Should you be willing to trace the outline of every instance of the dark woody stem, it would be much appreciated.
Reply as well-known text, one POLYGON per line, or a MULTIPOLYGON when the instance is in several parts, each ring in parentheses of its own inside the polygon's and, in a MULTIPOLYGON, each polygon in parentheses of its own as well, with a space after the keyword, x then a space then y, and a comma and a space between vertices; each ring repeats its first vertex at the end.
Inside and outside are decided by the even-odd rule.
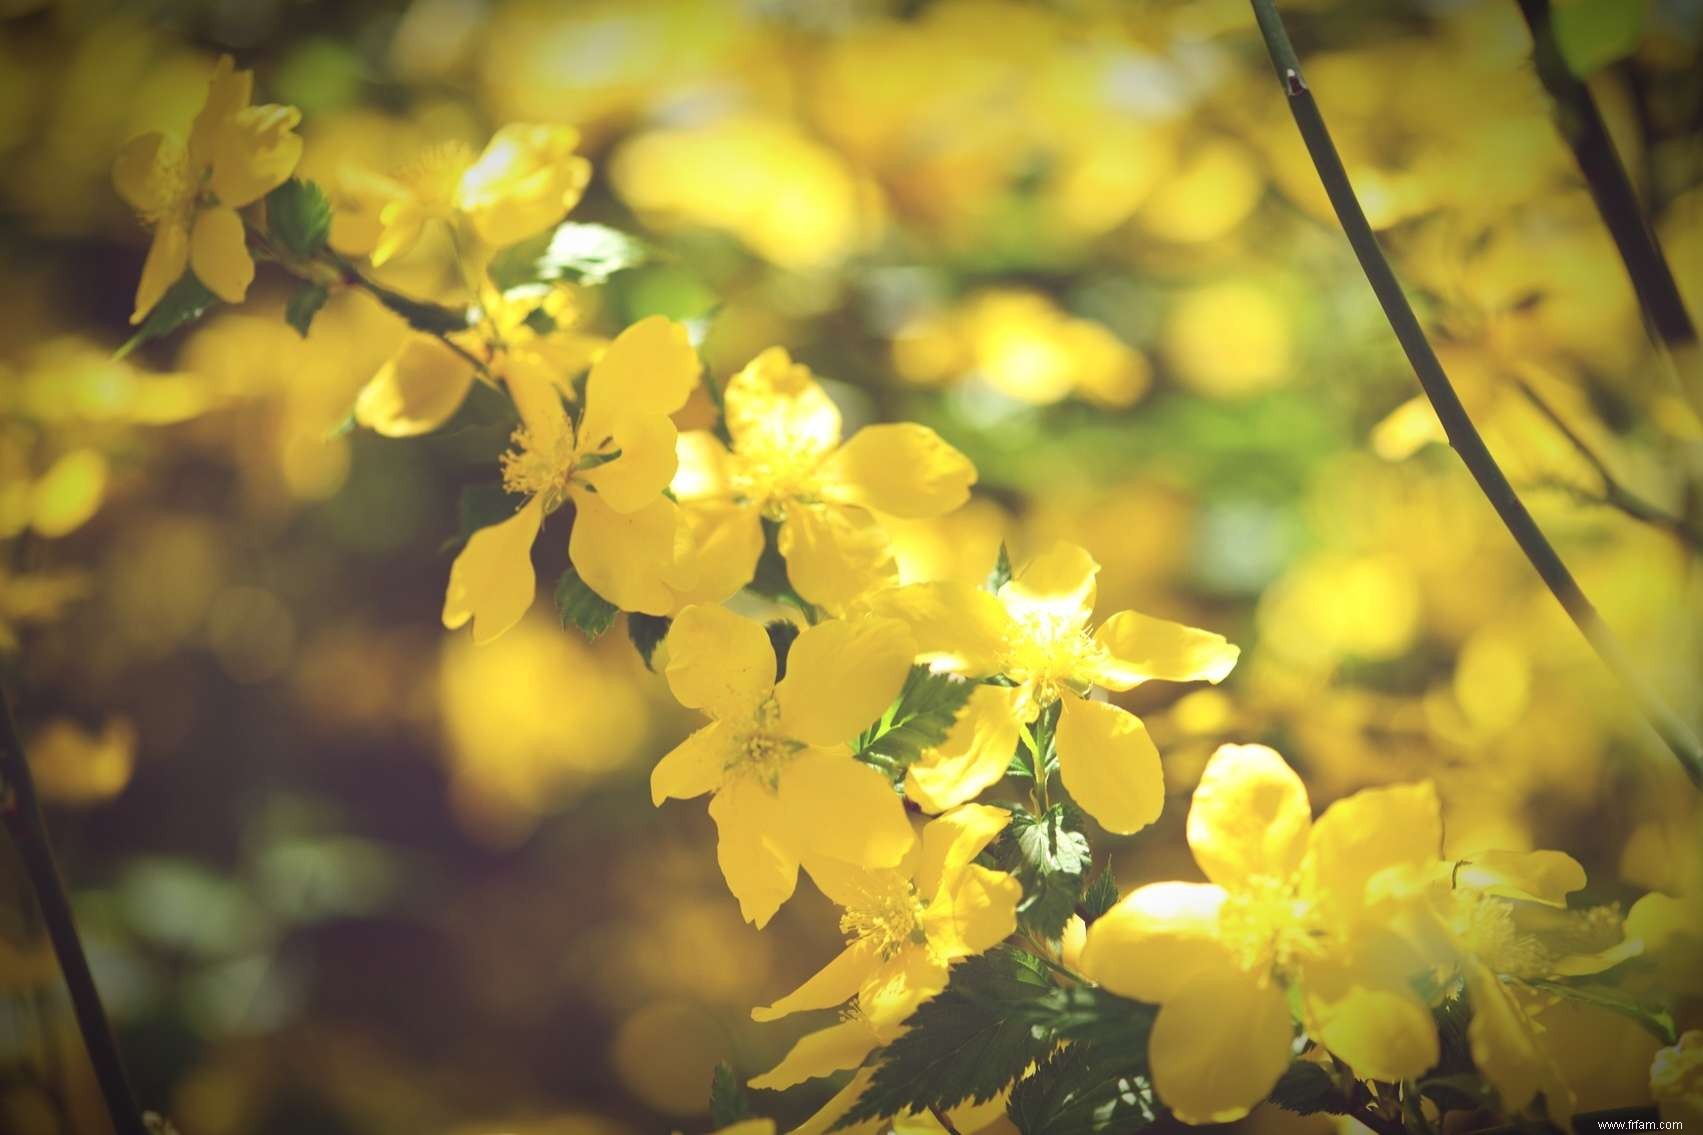
POLYGON ((133 1093, 77 931, 69 899, 52 852, 27 758, 4 694, 0 692, 0 820, 14 844, 37 901, 53 949, 67 985, 73 1012, 116 1135, 147 1135, 147 1129, 133 1093))
POLYGON ((1614 673, 1697 787, 1703 788, 1703 746, 1688 725, 1638 676, 1620 644, 1577 583, 1513 489, 1476 428, 1425 335, 1363 211, 1272 0, 1251 0, 1256 20, 1302 138, 1349 243, 1450 442, 1522 552, 1605 665, 1614 673))

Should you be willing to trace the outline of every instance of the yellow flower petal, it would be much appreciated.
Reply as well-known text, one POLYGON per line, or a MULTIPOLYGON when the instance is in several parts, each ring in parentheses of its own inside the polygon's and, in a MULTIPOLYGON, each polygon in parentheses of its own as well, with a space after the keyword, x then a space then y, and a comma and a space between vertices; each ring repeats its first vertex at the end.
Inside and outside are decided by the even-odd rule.
POLYGON ((157 224, 139 279, 131 323, 140 324, 159 302, 168 289, 180 279, 189 263, 190 251, 189 230, 179 218, 167 216, 157 224))
POLYGON ((1019 726, 1016 716, 1018 692, 1013 688, 978 684, 941 744, 925 751, 907 768, 906 795, 926 812, 937 813, 971 800, 1003 778, 1019 738, 1019 726))
POLYGON ((684 326, 661 316, 650 316, 630 326, 617 336, 593 365, 586 381, 585 412, 580 428, 581 450, 586 453, 597 447, 605 436, 613 436, 617 419, 627 415, 671 416, 683 405, 698 382, 701 366, 684 326))
POLYGON ((1227 893, 1217 885, 1164 881, 1135 889, 1088 928, 1080 963, 1085 974, 1114 993, 1140 1000, 1163 1004, 1199 978, 1235 966, 1230 954, 1218 941, 1220 913, 1227 893))
POLYGON ((735 494, 731 454, 719 438, 706 430, 692 430, 679 433, 676 443, 677 470, 669 488, 681 502, 730 500, 735 494))
POLYGON ((806 457, 827 455, 840 441, 841 421, 839 410, 804 365, 794 363, 785 348, 775 347, 767 349, 729 380, 724 392, 725 421, 736 452, 787 452, 806 457))
POLYGON ((94 516, 103 501, 108 478, 108 465, 105 457, 97 450, 84 448, 70 451, 60 456, 32 488, 32 527, 43 537, 58 538, 70 534, 94 516))
POLYGON ((1221 635, 1128 610, 1116 613, 1098 628, 1094 637, 1106 649, 1108 657, 1095 670, 1093 681, 1112 690, 1126 690, 1149 680, 1220 682, 1234 668, 1240 652, 1221 635))
POLYGON ((386 437, 412 437, 435 430, 451 418, 466 399, 475 379, 472 366, 437 338, 414 334, 383 364, 357 396, 353 413, 358 424, 386 437))
POLYGON ((856 1017, 802 1036, 779 1064, 768 1072, 749 1081, 751 1087, 763 1090, 783 1090, 808 1080, 858 1066, 880 1043, 868 1022, 856 1017))
POLYGON ((1441 848, 1442 830, 1440 807, 1434 786, 1430 782, 1365 789, 1330 805, 1313 825, 1303 866, 1304 884, 1317 901, 1337 907, 1346 918, 1357 912, 1366 899, 1366 883, 1382 870, 1405 867, 1417 872, 1436 863, 1441 848))
POLYGON ((776 1135, 775 1120, 764 1118, 740 1121, 717 1130, 711 1135, 776 1135))
POLYGON ((667 614, 676 605, 670 583, 674 575, 678 529, 677 506, 665 497, 658 497, 642 508, 626 514, 615 511, 597 495, 576 486, 570 491, 576 510, 569 545, 569 557, 581 577, 592 590, 622 610, 658 615, 667 614))
POLYGON ((800 856, 823 856, 866 867, 886 867, 898 864, 911 849, 915 838, 900 798, 880 772, 853 759, 844 748, 835 750, 805 749, 780 773, 778 794, 793 844, 800 856))
POLYGON ((931 951, 938 957, 950 960, 981 953, 1009 937, 1016 929, 1016 907, 1023 897, 1022 885, 1010 874, 970 863, 953 882, 940 889, 923 913, 921 920, 931 951))
POLYGON ((457 206, 470 217, 481 239, 496 248, 514 244, 559 222, 578 202, 591 176, 590 162, 574 153, 579 144, 579 132, 570 127, 555 125, 509 124, 497 130, 479 157, 462 175, 457 190, 457 206))
POLYGON ((656 500, 674 476, 676 465, 675 447, 676 429, 667 417, 644 411, 618 416, 610 425, 610 447, 620 453, 614 459, 582 471, 578 475, 582 481, 592 486, 604 502, 617 513, 632 513, 656 500))
POLYGON ((708 810, 718 829, 717 860, 727 884, 738 901, 744 919, 761 929, 795 890, 798 864, 783 835, 788 820, 775 794, 750 779, 736 779, 727 784, 712 797, 708 810))
POLYGON ((132 138, 123 146, 114 162, 112 173, 115 188, 126 203, 145 218, 156 218, 178 203, 182 187, 186 156, 182 143, 157 131, 132 138))
POLYGON ((1022 567, 1000 590, 999 599, 1016 618, 1032 615, 1054 619, 1066 619, 1076 626, 1085 626, 1096 599, 1096 577, 1100 567, 1086 550, 1076 545, 1060 541, 1022 567))
POLYGON ((929 822, 923 830, 921 857, 917 865, 915 880, 918 892, 925 900, 930 900, 944 888, 952 887, 966 868, 1010 822, 1010 812, 1004 809, 986 805, 966 804, 929 822))
POLYGON ((904 948, 880 967, 859 992, 859 1010, 885 1044, 903 1031, 903 1023, 921 1003, 936 995, 944 989, 948 979, 948 967, 946 962, 933 956, 930 950, 912 946, 904 948))
POLYGON ((828 504, 810 505, 794 503, 782 524, 776 544, 787 565, 788 577, 794 588, 808 601, 837 610, 859 596, 897 580, 897 569, 886 533, 868 512, 855 507, 828 504))
POLYGON ((388 203, 381 208, 379 215, 379 236, 368 258, 374 267, 379 267, 410 250, 422 236, 427 217, 410 199, 399 199, 388 203))
POLYGON ((717 720, 695 731, 662 758, 652 770, 650 782, 653 805, 659 806, 667 799, 689 799, 714 790, 722 783, 732 743, 732 737, 728 726, 717 720))
POLYGON ((1570 856, 1558 851, 1517 852, 1492 850, 1475 854, 1457 866, 1453 874, 1455 886, 1501 897, 1538 902, 1560 908, 1566 907, 1568 895, 1585 887, 1588 881, 1584 868, 1570 856))
POLYGON ((791 1129, 788 1135, 829 1135, 830 1131, 846 1135, 873 1135, 887 1125, 887 1120, 879 1119, 838 1127, 838 1121, 851 1109, 867 1088, 873 1077, 874 1071, 872 1067, 862 1067, 855 1072, 845 1086, 833 1095, 827 1102, 800 1125, 791 1129))
POLYGON ((443 612, 443 624, 453 630, 472 620, 474 641, 480 643, 490 642, 521 620, 532 604, 536 583, 530 552, 542 520, 542 507, 536 499, 530 499, 513 517, 475 532, 452 564, 443 612))
POLYGON ((1279 754, 1264 745, 1222 745, 1207 762, 1195 791, 1187 822, 1187 838, 1197 863, 1211 881, 1230 888, 1242 887, 1257 876, 1287 879, 1297 870, 1305 853, 1312 820, 1305 784, 1279 754))
POLYGON ((831 498, 881 511, 895 516, 917 518, 939 516, 963 505, 976 478, 975 468, 964 455, 946 443, 932 429, 913 423, 894 423, 864 427, 825 460, 816 475, 831 498))
POLYGON ((675 617, 666 639, 667 655, 666 678, 675 697, 685 707, 699 709, 719 719, 743 724, 774 689, 776 665, 772 644, 762 625, 718 606, 688 606, 675 617))
POLYGON ((211 164, 220 135, 226 124, 240 111, 249 105, 252 95, 253 72, 237 69, 231 56, 223 54, 216 62, 214 71, 209 80, 207 96, 192 125, 187 147, 191 163, 199 169, 211 164))
POLYGON ((293 107, 268 104, 240 109, 220 125, 210 157, 211 167, 208 188, 221 206, 233 209, 248 205, 258 200, 287 180, 299 162, 304 142, 293 131, 300 121, 300 111, 293 107))
POLYGON ((1012 621, 999 599, 982 588, 949 581, 915 584, 880 591, 870 599, 869 607, 872 612, 900 619, 910 627, 921 658, 937 668, 974 677, 986 677, 1000 672, 1008 640, 1014 632, 1012 621))
POLYGON ((1305 1018, 1310 1035, 1365 1078, 1398 1082, 1420 1077, 1438 1061, 1439 1046, 1435 1022, 1428 1007, 1411 989, 1400 973, 1364 946, 1360 957, 1332 958, 1304 964, 1301 977, 1305 1018))
POLYGON ((1286 999, 1282 989, 1242 970, 1223 970, 1182 986, 1160 1009, 1149 1042, 1149 1059, 1155 1091, 1180 1119, 1191 1124, 1222 1123, 1240 1119, 1265 1098, 1290 1063, 1293 1028, 1286 999))
POLYGON ((1062 696, 1056 741, 1061 779, 1074 801, 1109 832, 1128 835, 1152 823, 1162 812, 1164 800, 1163 772, 1159 755, 1142 722, 1127 711, 1106 703, 1093 703, 1069 694, 1062 696))
POLYGON ((863 618, 854 620, 831 620, 802 630, 788 652, 787 673, 775 690, 784 733, 813 745, 829 746, 847 742, 878 719, 897 695, 909 672, 915 651, 907 627, 894 619, 863 618))
POLYGON ((242 302, 254 275, 254 265, 246 245, 246 236, 240 216, 231 208, 216 207, 202 210, 196 217, 190 239, 190 265, 201 282, 220 299, 232 303, 242 302))
POLYGON ((1496 1090, 1502 1110, 1510 1115, 1523 1111, 1539 1091, 1545 1074, 1544 1061, 1531 1039, 1533 1026, 1495 975, 1479 961, 1467 958, 1462 967, 1472 1008, 1468 1037, 1474 1066, 1496 1090))
POLYGON ((826 966, 793 991, 769 1005, 755 1008, 751 1011, 752 1019, 759 1022, 769 1022, 802 1011, 832 1008, 848 1001, 856 995, 860 987, 874 972, 880 960, 878 954, 867 942, 860 941, 848 946, 826 966))
POLYGON ((697 503, 683 506, 678 511, 683 530, 684 549, 677 558, 680 574, 671 581, 677 605, 718 603, 730 598, 751 581, 763 548, 763 534, 758 511, 746 505, 697 503))

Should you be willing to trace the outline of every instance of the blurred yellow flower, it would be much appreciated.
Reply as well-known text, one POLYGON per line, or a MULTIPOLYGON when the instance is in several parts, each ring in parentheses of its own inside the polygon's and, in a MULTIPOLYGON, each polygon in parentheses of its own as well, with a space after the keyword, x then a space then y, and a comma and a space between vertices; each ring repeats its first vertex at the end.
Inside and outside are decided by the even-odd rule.
POLYGON ((1661 1050, 1651 1065, 1650 1076, 1652 1093, 1658 1102, 1663 1120, 1692 1124, 1703 1123, 1703 1030, 1691 1029, 1682 1034, 1676 1043, 1661 1050))
POLYGON ((1216 634, 1127 610, 1111 615, 1090 635, 1088 626, 1095 600, 1098 565, 1080 546, 1059 542, 1018 571, 996 594, 966 584, 949 582, 910 585, 873 597, 871 609, 898 617, 912 627, 921 653, 937 667, 977 678, 1004 674, 1015 684, 978 695, 946 747, 954 750, 962 737, 979 755, 953 765, 956 782, 937 781, 920 795, 930 803, 956 803, 983 788, 994 744, 963 738, 963 729, 993 735, 1000 717, 1027 725, 1055 704, 1058 708, 1056 743, 1061 777, 1072 798, 1108 831, 1127 835, 1157 820, 1163 805, 1163 775, 1158 753, 1140 720, 1117 705, 1087 700, 1093 685, 1122 692, 1150 680, 1220 682, 1235 665, 1240 650, 1216 634))
POLYGON ((132 723, 120 717, 108 721, 97 734, 68 719, 56 717, 35 732, 26 748, 32 771, 42 798, 64 805, 83 806, 101 803, 119 794, 128 784, 134 770, 138 736, 132 723))
POLYGON ((584 405, 577 421, 568 415, 555 384, 536 383, 529 374, 508 376, 522 421, 502 462, 504 488, 527 499, 513 517, 475 532, 452 565, 443 612, 443 624, 451 630, 473 620, 475 641, 488 642, 515 624, 532 604, 535 582, 530 550, 545 517, 571 502, 576 508, 568 555, 587 586, 622 609, 662 614, 674 607, 674 594, 666 582, 675 569, 675 504, 662 495, 675 471, 675 427, 668 417, 682 406, 697 382, 700 365, 683 326, 656 315, 631 326, 612 342, 588 375, 584 405))
POLYGON ((558 222, 578 203, 590 178, 591 164, 577 153, 579 132, 566 126, 511 124, 500 127, 477 157, 459 143, 445 143, 426 149, 411 165, 389 180, 366 176, 342 187, 356 198, 383 199, 378 209, 379 231, 369 259, 377 267, 413 247, 429 222, 466 223, 478 239, 491 249, 511 245, 558 222))
POLYGON ((742 576, 721 598, 751 578, 761 546, 760 520, 779 522, 777 543, 793 587, 808 601, 834 609, 897 578, 891 546, 878 514, 915 518, 943 515, 963 504, 976 477, 973 465, 932 430, 910 422, 866 426, 842 444, 840 411, 807 369, 778 346, 762 353, 729 381, 724 392, 725 419, 732 451, 709 431, 688 431, 679 437, 679 469, 671 488, 688 512, 714 508, 740 550, 739 559, 724 565, 729 577, 742 576))
POLYGON ((1428 874, 1441 848, 1441 815, 1430 783, 1367 790, 1334 804, 1314 823, 1305 784, 1274 750, 1258 745, 1224 745, 1210 758, 1194 794, 1186 829, 1188 844, 1210 883, 1163 882, 1139 887, 1089 928, 1081 959, 1084 973, 1118 994, 1160 1004, 1148 1050, 1155 1091, 1180 1118, 1191 1124, 1225 1122, 1245 1116, 1269 1092, 1292 1060, 1291 989, 1309 1035, 1364 1077, 1398 1082, 1420 1076, 1438 1060, 1438 1039, 1429 1008, 1409 984, 1425 970, 1423 956, 1386 929, 1391 904, 1407 900, 1381 885, 1392 875, 1428 874))
POLYGON ((242 301, 255 272, 239 208, 257 201, 288 178, 301 156, 302 140, 293 132, 301 117, 296 108, 270 104, 251 107, 253 72, 236 70, 229 55, 219 59, 204 104, 185 143, 156 130, 128 141, 113 165, 113 180, 118 191, 155 231, 138 287, 131 323, 140 323, 188 267, 219 298, 233 303, 242 301))
POLYGON ((802 630, 788 651, 785 677, 776 681, 776 656, 764 627, 719 607, 694 605, 679 612, 667 636, 667 680, 678 701, 713 718, 660 760, 650 776, 653 803, 713 793, 708 811, 718 827, 718 861, 746 919, 761 928, 793 892, 798 868, 893 867, 911 850, 914 838, 900 799, 880 772, 852 758, 846 742, 879 716, 901 688, 916 651, 903 625, 888 619, 825 622, 802 630))

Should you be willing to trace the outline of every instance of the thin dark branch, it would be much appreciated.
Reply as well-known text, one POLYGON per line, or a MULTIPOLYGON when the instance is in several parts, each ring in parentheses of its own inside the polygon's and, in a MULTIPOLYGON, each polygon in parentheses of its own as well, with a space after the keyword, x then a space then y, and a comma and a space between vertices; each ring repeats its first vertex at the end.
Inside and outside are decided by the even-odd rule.
POLYGON ((1595 651, 1633 697, 1648 720, 1699 788, 1703 788, 1703 746, 1689 727, 1640 679, 1619 643, 1532 518, 1489 451, 1427 339, 1359 203, 1314 97, 1303 77, 1297 57, 1273 0, 1251 0, 1256 19, 1302 138, 1346 236, 1450 442, 1523 553, 1595 651))
POLYGON ((948 1135, 961 1135, 946 1113, 936 1105, 930 1105, 929 1110, 935 1119, 948 1135))
POLYGON ((51 850, 28 762, 5 696, 0 691, 0 819, 16 847, 35 896, 53 948, 68 988, 73 1010, 116 1135, 148 1135, 141 1110, 136 1103, 77 930, 71 906, 51 850))
POLYGON ((1670 266, 1645 216, 1638 196, 1588 85, 1572 73, 1558 48, 1551 21, 1549 0, 1519 0, 1519 7, 1531 31, 1534 44, 1534 64, 1540 80, 1554 102, 1559 129, 1571 149, 1601 218, 1613 239, 1655 338, 1673 350, 1697 344, 1697 330, 1685 305, 1670 266))
POLYGON ((1684 517, 1665 510, 1625 487, 1603 460, 1549 402, 1527 383, 1516 380, 1523 394, 1572 446, 1592 468, 1602 485, 1601 495, 1593 495, 1567 483, 1557 483, 1580 501, 1614 509, 1635 520, 1663 530, 1694 548, 1703 548, 1703 530, 1684 517))

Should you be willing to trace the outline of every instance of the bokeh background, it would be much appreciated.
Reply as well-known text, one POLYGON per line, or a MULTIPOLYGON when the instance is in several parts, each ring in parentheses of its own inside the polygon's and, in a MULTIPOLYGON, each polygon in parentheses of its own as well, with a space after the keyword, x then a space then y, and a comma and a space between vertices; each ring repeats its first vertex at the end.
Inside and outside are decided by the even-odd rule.
MULTIPOLYGON (((501 430, 472 410, 432 439, 394 442, 346 429, 352 397, 403 336, 400 322, 359 293, 336 295, 304 341, 279 318, 288 282, 262 272, 249 302, 116 362, 146 236, 109 188, 110 158, 130 134, 185 123, 220 51, 255 69, 263 97, 303 108, 307 175, 333 192, 350 170, 395 171, 444 140, 475 146, 508 120, 577 124, 597 172, 577 216, 645 234, 664 256, 582 297, 593 332, 654 311, 707 320, 706 365, 720 379, 775 342, 825 375, 850 424, 901 416, 932 424, 980 467, 975 501, 947 521, 902 525, 906 573, 981 579, 1005 537, 1017 561, 1058 536, 1082 542, 1103 565, 1101 610, 1133 607, 1227 633, 1246 653, 1222 688, 1131 694, 1164 752, 1171 804, 1159 825, 1113 850, 1121 883, 1194 875, 1180 831, 1199 764, 1221 739, 1274 742, 1303 772, 1317 806, 1364 785, 1433 776, 1446 804, 1448 850, 1559 846, 1587 863, 1595 902, 1703 884, 1695 795, 1542 589, 1446 447, 1325 205, 1241 0, 820 2, 806 0, 7 3, 0 13, 0 651, 97 969, 141 1095, 188 1134, 364 1132, 577 1135, 705 1129, 710 1068, 766 1069, 802 1027, 752 1025, 745 1012, 809 975, 838 945, 828 905, 807 887, 764 934, 745 926, 718 875, 702 808, 649 805, 648 768, 690 724, 616 630, 590 646, 547 609, 483 649, 437 624, 461 488, 484 476, 501 430)), ((1631 291, 1529 65, 1530 42, 1513 0, 1299 0, 1284 7, 1351 172, 1451 374, 1515 482, 1652 682, 1694 723, 1703 711, 1699 417, 1647 339, 1631 291), (1679 523, 1653 525, 1606 504, 1603 479, 1532 397, 1534 393, 1636 494, 1679 523)), ((1594 90, 1690 301, 1703 314, 1703 5, 1573 1, 1589 18, 1594 90)), ((22 1134, 104 1130, 52 961, 10 850, 0 850, 0 1130, 22 1134)), ((418 296, 454 291, 447 250, 427 244, 381 275, 418 296)), ((1654 1040, 1603 1037, 1604 1084, 1642 1082, 1654 1040)), ((805 1115, 826 1087, 759 1107, 805 1115)), ((1262 1110, 1249 1124, 1297 1129, 1313 1122, 1262 1110)))

